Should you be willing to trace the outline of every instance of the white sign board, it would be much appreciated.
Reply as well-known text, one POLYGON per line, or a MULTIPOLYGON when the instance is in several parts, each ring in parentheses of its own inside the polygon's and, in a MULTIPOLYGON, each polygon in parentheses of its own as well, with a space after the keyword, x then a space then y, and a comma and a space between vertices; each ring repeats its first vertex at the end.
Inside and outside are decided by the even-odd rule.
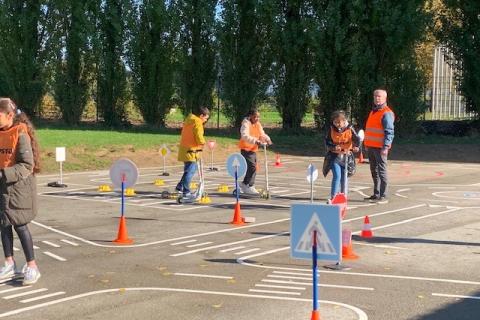
POLYGON ((56 147, 56 162, 64 162, 66 159, 66 148, 64 147, 56 147))

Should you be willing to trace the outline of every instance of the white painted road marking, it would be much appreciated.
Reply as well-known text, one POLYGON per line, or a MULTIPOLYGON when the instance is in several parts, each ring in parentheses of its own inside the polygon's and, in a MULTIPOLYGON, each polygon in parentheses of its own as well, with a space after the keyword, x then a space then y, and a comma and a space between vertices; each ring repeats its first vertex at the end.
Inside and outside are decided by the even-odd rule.
POLYGON ((78 246, 80 245, 72 241, 64 239, 61 239, 63 240, 59 240, 65 243, 69 244, 73 246, 78 246))
POLYGON ((22 293, 12 295, 4 297, 2 298, 5 299, 7 299, 6 300, 15 298, 32 294, 34 294, 39 292, 43 292, 49 290, 46 288, 42 288, 40 289, 34 290, 22 293))
POLYGON ((44 243, 52 247, 59 248, 60 248, 60 246, 56 244, 49 241, 41 241, 44 243))
POLYGON ((219 251, 222 253, 233 251, 238 249, 242 249, 246 247, 244 246, 238 246, 236 247, 230 248, 222 250, 219 251))
POLYGON ((278 291, 269 290, 255 289, 254 289, 249 289, 249 292, 269 293, 278 294, 295 295, 301 295, 301 293, 297 292, 278 291))
POLYGON ((432 293, 432 296, 445 297, 457 298, 468 299, 480 300, 480 296, 470 296, 458 295, 444 294, 436 293, 432 293))
POLYGON ((296 287, 288 286, 278 285, 260 284, 255 284, 256 287, 261 287, 278 288, 284 289, 301 290, 306 290, 306 288, 304 287, 296 287))
MULTIPOLYGON (((60 292, 62 291, 58 292, 57 292, 40 296, 28 299, 22 300, 19 302, 23 303, 27 303, 44 299, 48 298, 65 294, 65 292, 60 292)), ((1 314, 0 316, 1 318, 1 314)))
POLYGON ((62 261, 63 262, 68 260, 64 258, 54 254, 48 251, 44 251, 43 253, 59 261, 62 261))
POLYGON ((181 276, 195 277, 208 278, 225 279, 229 280, 234 278, 230 276, 220 276, 214 275, 198 274, 180 273, 174 273, 174 275, 181 276))

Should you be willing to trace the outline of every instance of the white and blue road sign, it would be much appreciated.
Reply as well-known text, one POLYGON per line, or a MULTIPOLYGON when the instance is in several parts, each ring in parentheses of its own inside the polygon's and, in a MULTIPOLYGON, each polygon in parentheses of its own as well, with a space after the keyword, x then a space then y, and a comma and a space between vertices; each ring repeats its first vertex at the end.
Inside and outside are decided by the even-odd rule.
POLYGON ((233 153, 227 158, 227 162, 226 165, 228 174, 234 178, 235 178, 235 171, 237 171, 237 177, 238 179, 242 177, 246 174, 247 168, 247 164, 245 158, 239 153, 233 153))
POLYGON ((304 259, 312 259, 312 248, 314 231, 317 231, 317 255, 318 260, 333 261, 341 261, 342 250, 341 233, 340 208, 337 206, 317 204, 293 204, 291 208, 290 248, 291 258, 304 259))

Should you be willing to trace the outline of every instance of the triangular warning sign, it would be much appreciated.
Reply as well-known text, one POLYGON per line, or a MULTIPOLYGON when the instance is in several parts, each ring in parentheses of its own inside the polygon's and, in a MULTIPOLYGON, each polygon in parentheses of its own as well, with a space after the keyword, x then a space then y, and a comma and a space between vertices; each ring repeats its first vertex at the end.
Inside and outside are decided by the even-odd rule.
POLYGON ((297 252, 308 253, 312 253, 312 248, 313 234, 316 229, 317 233, 317 246, 318 254, 336 255, 337 253, 316 213, 314 212, 310 221, 308 225, 298 243, 295 250, 297 252))

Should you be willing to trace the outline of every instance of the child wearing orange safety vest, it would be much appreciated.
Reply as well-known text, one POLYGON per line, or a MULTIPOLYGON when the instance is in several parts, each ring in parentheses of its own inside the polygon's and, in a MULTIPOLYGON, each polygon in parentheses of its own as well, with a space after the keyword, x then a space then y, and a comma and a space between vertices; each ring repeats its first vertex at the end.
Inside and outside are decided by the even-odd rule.
POLYGON ((33 127, 25 113, 21 112, 10 98, 0 98, 0 218, 1 236, 5 260, 4 266, 0 268, 0 279, 6 279, 14 277, 17 272, 13 249, 13 228, 19 237, 26 259, 26 263, 22 270, 23 276, 23 285, 30 285, 36 283, 41 276, 35 260, 32 237, 27 224, 34 219, 37 213, 37 195, 35 174, 39 172, 39 150, 33 127))
POLYGON ((254 187, 255 181, 257 160, 256 153, 258 150, 259 145, 272 144, 270 137, 265 133, 259 120, 261 115, 257 109, 253 108, 248 113, 246 118, 242 122, 240 131, 241 137, 239 143, 239 148, 241 149, 241 153, 247 162, 247 171, 242 182, 239 183, 240 191, 245 194, 258 195, 259 191, 254 187))
POLYGON ((346 194, 348 193, 347 178, 345 175, 345 165, 348 165, 348 160, 346 163, 346 154, 351 156, 351 152, 358 152, 358 147, 360 140, 352 125, 348 123, 345 112, 341 110, 339 110, 332 113, 331 123, 326 132, 325 141, 327 152, 323 167, 323 173, 325 177, 331 169, 333 176, 331 186, 330 200, 339 192, 346 194))

